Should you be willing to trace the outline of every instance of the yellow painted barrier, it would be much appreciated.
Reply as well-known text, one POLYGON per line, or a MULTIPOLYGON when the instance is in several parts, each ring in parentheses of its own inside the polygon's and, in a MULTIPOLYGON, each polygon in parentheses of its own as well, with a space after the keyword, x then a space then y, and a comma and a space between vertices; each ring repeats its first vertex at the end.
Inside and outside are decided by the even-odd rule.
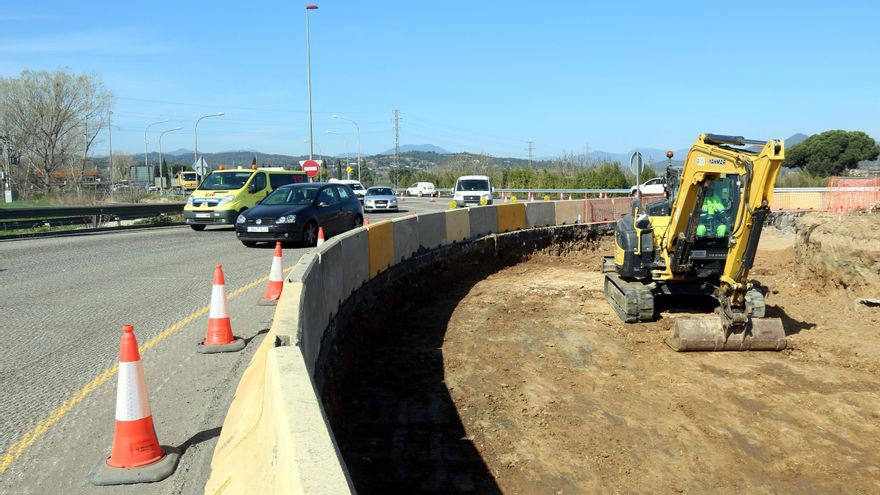
POLYGON ((468 238, 470 234, 470 225, 468 209, 460 209, 458 210, 451 210, 446 212, 446 237, 447 243, 459 242, 468 238))
POLYGON ((394 261, 394 252, 393 225, 390 220, 384 221, 367 226, 370 268, 370 278, 374 277, 379 273, 392 265, 394 261))
POLYGON ((332 435, 326 425, 322 408, 314 389, 300 348, 294 345, 275 347, 276 335, 294 335, 297 318, 283 318, 284 315, 298 314, 300 310, 299 293, 284 287, 272 326, 242 376, 224 422, 211 464, 211 473, 204 490, 205 495, 345 493, 354 493, 335 446, 332 435))
POLYGON ((508 232, 526 228, 525 204, 519 204, 503 204, 497 206, 498 228, 498 232, 508 232))
POLYGON ((820 211, 825 210, 826 206, 823 192, 775 192, 772 197, 771 202, 771 209, 777 211, 820 211))

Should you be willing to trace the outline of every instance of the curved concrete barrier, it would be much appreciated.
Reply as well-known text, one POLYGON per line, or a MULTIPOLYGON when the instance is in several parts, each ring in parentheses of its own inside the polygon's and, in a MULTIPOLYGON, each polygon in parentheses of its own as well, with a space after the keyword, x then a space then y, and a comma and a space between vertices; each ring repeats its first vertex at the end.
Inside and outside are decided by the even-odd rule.
POLYGON ((384 221, 337 236, 302 257, 286 279, 271 329, 242 377, 224 423, 212 462, 211 474, 205 488, 207 494, 353 493, 354 489, 338 448, 321 399, 322 385, 334 371, 322 368, 323 354, 332 354, 336 341, 356 307, 393 282, 395 271, 409 266, 424 268, 452 254, 451 249, 472 249, 491 253, 506 248, 500 241, 521 231, 534 237, 547 237, 550 231, 524 230, 530 227, 570 225, 585 218, 586 206, 584 200, 483 206, 384 221))

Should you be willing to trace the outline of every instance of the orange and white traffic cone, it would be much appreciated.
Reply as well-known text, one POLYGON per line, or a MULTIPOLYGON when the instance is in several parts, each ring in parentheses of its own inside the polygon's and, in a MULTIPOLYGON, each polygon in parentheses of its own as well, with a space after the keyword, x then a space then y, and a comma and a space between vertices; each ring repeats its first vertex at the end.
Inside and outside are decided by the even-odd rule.
POLYGON ((569 193, 568 200, 571 201, 572 199, 572 195, 573 194, 569 193))
POLYGON ((174 447, 160 446, 156 435, 146 389, 143 369, 132 325, 126 323, 123 327, 123 334, 121 340, 118 373, 114 437, 110 456, 100 461, 94 468, 89 477, 91 483, 97 485, 111 485, 162 481, 174 472, 180 456, 180 451, 174 447))
POLYGON ((503 194, 503 201, 506 205, 509 201, 509 196, 508 196, 505 194, 503 194))
POLYGON ((225 289, 225 283, 222 265, 218 264, 215 269, 208 323, 208 327, 205 340, 197 346, 197 351, 203 353, 238 352, 246 346, 243 339, 234 337, 231 326, 231 322, 228 312, 228 304, 225 289))
POLYGON ((430 200, 429 202, 434 203, 435 201, 435 196, 432 194, 431 193, 430 200))
POLYGON ((364 223, 364 225, 370 225, 370 220, 369 218, 365 218, 364 223))
POLYGON ((560 192, 559 196, 559 200, 562 201, 564 200, 564 196, 562 192, 560 192))
POLYGON ((319 227, 317 239, 316 246, 317 247, 321 246, 324 243, 325 239, 323 227, 319 227))
POLYGON ((530 202, 534 201, 533 197, 532 192, 529 192, 528 199, 529 203, 530 202))
POLYGON ((257 303, 261 305, 276 305, 283 288, 282 252, 281 242, 278 241, 275 248, 266 291, 263 298, 257 303))

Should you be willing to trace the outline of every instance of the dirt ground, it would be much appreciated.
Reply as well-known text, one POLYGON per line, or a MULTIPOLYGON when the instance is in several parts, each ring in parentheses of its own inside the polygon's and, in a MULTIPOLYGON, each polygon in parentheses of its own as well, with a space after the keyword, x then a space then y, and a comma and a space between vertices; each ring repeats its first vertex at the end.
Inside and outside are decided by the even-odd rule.
POLYGON ((770 288, 767 316, 782 318, 790 347, 782 352, 722 353, 675 353, 663 342, 675 318, 712 310, 699 302, 689 308, 666 306, 657 322, 635 325, 622 324, 604 300, 600 258, 613 250, 611 237, 604 237, 590 249, 561 255, 545 253, 487 275, 475 264, 464 276, 408 306, 401 306, 391 325, 384 325, 357 351, 367 359, 352 368, 357 383, 345 392, 345 405, 334 431, 359 493, 499 493, 522 494, 639 493, 866 493, 880 492, 880 308, 853 304, 856 297, 880 297, 880 288, 871 278, 874 246, 878 216, 840 222, 824 217, 811 216, 798 219, 798 233, 785 235, 771 228, 765 231, 752 277, 770 288), (837 231, 869 239, 855 244, 835 240, 837 231))
MULTIPOLYGON (((541 255, 492 275, 473 286, 451 315, 443 343, 445 382, 468 435, 503 493, 880 493, 880 308, 855 308, 853 293, 817 275, 795 252, 795 237, 767 231, 752 275, 773 290, 768 300, 768 315, 782 318, 791 348, 781 353, 675 353, 663 343, 674 317, 689 313, 664 311, 656 323, 623 325, 604 301, 599 259, 611 250, 611 239, 605 238, 594 251, 564 257, 541 255)), ((860 292, 874 290, 880 298, 880 287, 861 284, 860 292)))

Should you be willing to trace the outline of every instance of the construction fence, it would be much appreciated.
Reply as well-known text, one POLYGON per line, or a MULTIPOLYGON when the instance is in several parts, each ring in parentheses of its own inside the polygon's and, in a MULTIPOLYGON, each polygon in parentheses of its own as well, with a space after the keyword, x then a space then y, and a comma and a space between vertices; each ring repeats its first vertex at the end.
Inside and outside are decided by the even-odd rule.
MULTIPOLYGON (((775 190, 771 202, 771 210, 781 212, 798 212, 821 211, 840 213, 863 211, 880 208, 880 178, 832 177, 827 188, 779 188, 775 190)), ((611 193, 598 193, 592 192, 585 194, 580 190, 554 190, 552 191, 534 191, 534 197, 544 194, 564 194, 569 198, 586 196, 583 219, 585 223, 604 223, 613 222, 632 210, 633 197, 611 193)), ((641 207, 663 199, 664 195, 646 195, 641 198, 641 207)), ((522 193, 526 190, 517 190, 522 193)))

